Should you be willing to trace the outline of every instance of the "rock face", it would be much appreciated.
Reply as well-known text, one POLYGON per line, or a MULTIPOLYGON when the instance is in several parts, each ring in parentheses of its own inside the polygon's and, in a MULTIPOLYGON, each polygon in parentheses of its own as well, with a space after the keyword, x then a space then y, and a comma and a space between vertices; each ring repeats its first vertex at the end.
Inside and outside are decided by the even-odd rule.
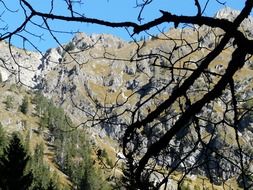
MULTIPOLYGON (((169 56, 172 62, 180 56, 184 56, 190 52, 192 47, 182 45, 172 52, 175 48, 175 42, 155 39, 137 42, 143 47, 138 53, 142 56, 135 54, 139 47, 135 43, 125 42, 111 35, 93 35, 89 36, 83 33, 77 33, 71 41, 61 47, 49 49, 44 55, 34 52, 29 52, 13 47, 9 48, 8 43, 0 42, 0 71, 3 81, 15 83, 19 82, 36 90, 40 90, 46 96, 65 109, 76 123, 84 123, 88 126, 94 126, 93 130, 102 138, 106 136, 116 139, 121 137, 127 124, 131 123, 131 113, 139 104, 172 80, 172 84, 157 97, 147 102, 138 113, 138 117, 143 118, 169 95, 187 73, 174 73, 174 75, 162 68, 170 65, 164 58, 149 55, 160 54, 164 56, 169 56), (153 66, 154 62, 159 66, 153 66), (99 120, 105 118, 109 120, 99 120)), ((215 150, 226 148, 235 152, 234 143, 222 140, 226 135, 233 137, 231 129, 227 128, 219 129, 211 123, 204 122, 205 117, 209 117, 215 123, 221 122, 223 116, 222 112, 231 98, 229 92, 225 91, 222 97, 204 108, 199 115, 204 117, 202 125, 201 134, 216 134, 209 145, 215 150), (230 130, 229 134, 224 133, 230 130)), ((193 163, 202 164, 200 160, 208 158, 213 160, 197 170, 193 170, 192 174, 201 174, 208 177, 208 172, 217 173, 217 177, 212 179, 215 184, 221 184, 222 180, 226 180, 237 174, 238 170, 213 152, 196 151, 184 163, 190 167, 193 163), (229 168, 226 173, 215 170, 215 164, 223 165, 224 169, 229 168)), ((197 32, 192 29, 172 29, 166 34, 174 39, 182 37, 191 42, 198 41, 203 49, 211 49, 215 47, 217 34, 221 34, 221 30, 215 29, 211 30, 205 26, 201 26, 197 32)), ((198 134, 192 130, 182 130, 172 142, 171 146, 176 148, 171 148, 167 164, 172 167, 178 164, 178 160, 182 158, 182 153, 192 150, 198 134)), ((143 129, 146 138, 142 141, 143 151, 176 122, 179 107, 172 107, 169 111, 173 119, 162 121, 150 131, 149 127, 143 129)), ((244 74, 245 82, 241 83, 242 79, 234 83, 236 90, 243 99, 253 96, 253 91, 250 85, 253 79, 252 60, 247 61, 244 74)), ((245 144, 253 145, 252 120, 251 116, 241 121, 240 131, 247 141, 243 140, 245 144)), ((231 48, 222 53, 208 69, 221 75, 227 67, 222 63, 228 61, 227 53, 231 48)), ((232 20, 240 13, 229 8, 225 8, 217 13, 214 17, 232 20)), ((192 91, 204 90, 208 91, 209 87, 204 78, 200 78, 192 87, 192 91)), ((253 29, 253 18, 247 18, 242 25, 246 34, 251 38, 253 29)), ((204 50, 198 50, 189 61, 198 61, 208 53, 204 50)), ((237 161, 239 156, 230 152, 225 155, 232 157, 237 161)), ((210 81, 215 80, 214 76, 208 76, 210 81)), ((188 92, 192 94, 193 99, 197 98, 193 92, 188 92)), ((231 119, 228 114, 227 119, 231 119)))
POLYGON ((227 19, 231 21, 233 21, 236 17, 237 16, 239 15, 240 11, 235 10, 229 7, 226 7, 222 9, 217 12, 214 17, 217 18, 223 19, 227 19))
POLYGON ((23 50, 10 46, 5 42, 1 42, 0 45, 0 52, 1 58, 0 67, 0 71, 2 78, 3 81, 7 81, 14 82, 18 83, 19 82, 27 86, 31 86, 32 87, 36 85, 36 83, 33 79, 35 74, 38 70, 38 67, 41 63, 41 57, 42 57, 39 53, 33 52, 27 52, 23 50))
MULTIPOLYGON (((214 17, 216 18, 225 19, 230 20, 228 21, 233 21, 240 13, 240 11, 232 9, 228 7, 225 8, 220 10, 216 13, 214 17)), ((253 36, 253 31, 252 33, 253 25, 253 19, 252 17, 248 17, 250 18, 247 18, 243 21, 241 25, 242 29, 244 29, 247 36, 252 38, 253 36)))

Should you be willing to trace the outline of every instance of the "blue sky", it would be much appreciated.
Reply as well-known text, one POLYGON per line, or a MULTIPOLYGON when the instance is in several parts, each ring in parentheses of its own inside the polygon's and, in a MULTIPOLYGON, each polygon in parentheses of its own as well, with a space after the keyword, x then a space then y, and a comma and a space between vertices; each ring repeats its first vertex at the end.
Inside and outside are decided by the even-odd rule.
MULTIPOLYGON (((138 23, 137 16, 138 18, 139 8, 135 8, 136 0, 83 0, 83 4, 75 7, 78 11, 86 16, 105 20, 118 22, 123 21, 132 21, 138 23)), ((159 10, 164 10, 172 12, 170 13, 181 15, 181 14, 194 15, 196 14, 196 9, 194 6, 194 0, 154 0, 151 4, 147 6, 142 15, 143 19, 142 24, 160 16, 159 10)), ((72 32, 79 31, 89 34, 96 33, 107 33, 115 35, 126 40, 130 40, 130 37, 125 29, 117 29, 106 27, 90 24, 70 23, 54 21, 49 23, 52 29, 72 32)), ((22 23, 24 18, 18 3, 18 0, 6 0, 6 5, 13 10, 19 10, 18 12, 12 13, 5 11, 2 17, 1 27, 7 23, 11 32, 18 24, 22 23)), ((49 48, 58 46, 56 42, 52 38, 46 31, 41 30, 33 25, 29 24, 27 28, 28 31, 37 35, 42 35, 43 40, 35 38, 28 34, 25 34, 27 38, 33 41, 36 46, 43 51, 49 48)), ((49 11, 50 0, 44 0, 39 2, 34 0, 28 1, 33 5, 35 9, 45 12, 49 11)), ((54 13, 64 15, 69 14, 66 11, 66 7, 63 0, 54 0, 54 13)), ((218 4, 215 0, 210 0, 211 3, 209 4, 205 13, 206 16, 213 16, 222 6, 218 4)), ((235 9, 241 9, 244 4, 245 0, 227 0, 226 5, 235 9)), ((73 36, 72 34, 56 34, 61 43, 67 43, 73 36)), ((22 42, 19 37, 12 39, 13 44, 20 47, 22 46, 22 42)), ((42 23, 42 21, 35 18, 33 21, 37 23, 42 23)), ((166 30, 168 26, 164 25, 159 27, 166 30)), ((3 6, 0 6, 0 10, 3 14, 3 6)), ((200 0, 204 4, 207 0, 200 0)), ((154 28, 151 32, 157 33, 154 28)), ((26 47, 29 49, 31 48, 28 44, 26 47)), ((138 2, 142 2, 142 0, 137 0, 138 2)))

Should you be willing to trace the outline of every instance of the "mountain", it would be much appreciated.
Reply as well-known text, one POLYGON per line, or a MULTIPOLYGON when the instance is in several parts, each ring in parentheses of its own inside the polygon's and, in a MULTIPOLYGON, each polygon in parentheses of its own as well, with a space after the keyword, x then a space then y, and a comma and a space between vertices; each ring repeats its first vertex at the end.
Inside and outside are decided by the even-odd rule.
MULTIPOLYGON (((204 25, 200 27, 190 28, 171 28, 166 33, 136 42, 126 42, 114 36, 106 34, 100 35, 87 35, 83 33, 77 33, 70 42, 59 47, 47 50, 45 54, 23 50, 12 46, 5 42, 0 42, 0 74, 4 83, 19 83, 34 91, 39 91, 57 105, 62 107, 75 124, 89 129, 90 136, 96 142, 109 143, 114 154, 120 151, 120 146, 116 143, 123 135, 125 125, 131 123, 131 112, 139 106, 140 102, 148 99, 151 95, 170 82, 172 77, 170 71, 162 69, 169 65, 167 60, 163 57, 169 56, 172 62, 183 56, 182 61, 176 63, 173 67, 195 69, 198 61, 214 48, 219 40, 219 36, 223 34, 222 30, 216 28, 212 29, 204 25), (187 67, 181 63, 186 62, 187 54, 192 51, 192 48, 197 50, 191 56, 187 67)), ((227 126, 222 129, 216 128, 211 124, 205 129, 201 130, 201 134, 215 134, 211 144, 216 149, 229 148, 233 151, 227 151, 226 156, 232 157, 236 146, 234 130, 227 126)), ((252 85, 253 75, 253 59, 248 59, 245 67, 241 69, 235 77, 235 85, 237 93, 244 99, 252 97, 253 93, 252 85)), ((139 112, 140 118, 144 117, 172 92, 188 73, 183 71, 174 73, 172 84, 155 98, 148 101, 139 112)), ((214 102, 212 106, 205 107, 199 115, 210 115, 213 122, 220 122, 223 118, 223 112, 226 108, 226 103, 230 97, 226 94, 214 102)), ((222 74, 226 68, 230 53, 234 50, 233 41, 207 69, 213 73, 222 74)), ((242 121, 240 133, 240 141, 252 151, 253 139, 253 130, 252 117, 242 121)), ((222 180, 234 178, 238 172, 230 163, 224 161, 224 165, 228 168, 228 172, 212 180, 215 184, 220 185, 222 180)), ((207 78, 202 77, 193 85, 190 97, 194 100, 199 99, 193 91, 208 90, 207 78)), ((226 7, 215 14, 216 18, 233 20, 239 12, 226 7)), ((240 27, 248 38, 253 38, 253 18, 247 18, 240 27)), ((185 150, 191 149, 191 143, 174 140, 174 145, 185 150)), ((193 172, 193 176, 209 176, 206 167, 193 172)), ((202 153, 197 152, 189 158, 188 162, 194 162, 202 153)), ((176 105, 170 109, 176 116, 180 112, 180 108, 176 105)), ((157 134, 163 134, 166 128, 159 126, 155 129, 157 134)), ((195 139, 197 133, 183 131, 178 138, 188 133, 195 139)), ((210 76, 209 80, 215 83, 219 77, 210 76)), ((142 145, 149 144, 153 139, 146 139, 142 145)), ((176 161, 172 154, 170 162, 176 161)), ((233 115, 226 115, 230 120, 233 115)), ((173 124, 174 120, 167 124, 173 124)))

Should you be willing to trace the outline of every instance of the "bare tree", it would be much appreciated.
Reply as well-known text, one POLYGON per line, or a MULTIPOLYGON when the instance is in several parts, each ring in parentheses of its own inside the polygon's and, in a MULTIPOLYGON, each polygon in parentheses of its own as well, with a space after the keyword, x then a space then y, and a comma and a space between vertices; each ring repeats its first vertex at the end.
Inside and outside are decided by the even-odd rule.
MULTIPOLYGON (((49 32, 54 39, 60 44, 56 34, 65 32, 52 30, 49 23, 55 20, 70 22, 88 23, 101 25, 114 28, 126 28, 136 45, 131 59, 120 58, 111 54, 105 50, 103 58, 114 60, 120 60, 135 63, 139 72, 146 73, 141 64, 148 62, 150 66, 159 77, 147 77, 148 82, 144 86, 134 89, 134 93, 128 97, 124 103, 117 102, 112 106, 107 107, 101 102, 94 100, 98 110, 91 120, 93 124, 116 125, 122 125, 125 130, 121 142, 124 155, 126 159, 125 178, 125 185, 130 189, 152 189, 169 188, 170 179, 176 180, 179 189, 188 174, 201 174, 209 178, 212 184, 226 185, 226 180, 236 176, 242 188, 249 190, 252 186, 252 151, 247 140, 240 135, 245 131, 251 133, 252 129, 248 126, 252 112, 252 98, 247 95, 247 85, 242 85, 243 81, 237 76, 241 69, 250 64, 253 48, 252 37, 242 24, 252 12, 253 2, 249 0, 245 1, 245 5, 232 21, 225 19, 204 16, 207 6, 212 1, 208 1, 203 5, 197 0, 193 2, 196 8, 196 16, 183 15, 179 16, 164 10, 160 10, 161 16, 143 24, 142 14, 147 6, 152 6, 153 0, 136 1, 136 7, 140 9, 138 17, 139 23, 129 21, 115 22, 87 17, 76 8, 83 1, 73 1, 65 0, 66 6, 66 15, 59 15, 54 12, 55 0, 50 1, 51 8, 49 12, 38 11, 33 4, 25 0, 20 0, 19 3, 25 18, 22 24, 12 31, 5 32, 5 28, 1 29, 1 41, 7 39, 10 43, 12 38, 16 36, 33 45, 37 49, 33 42, 25 37, 24 33, 29 33, 34 36, 41 37, 28 30, 29 23, 49 32), (149 35, 148 30, 165 23, 173 23, 175 27, 179 27, 181 32, 174 36, 169 36, 161 30, 160 36, 149 35), (171 48, 159 48, 150 50, 145 41, 137 41, 134 37, 142 32, 146 32, 152 39, 162 41, 171 48), (133 96, 138 96, 138 101, 130 108, 119 111, 133 96), (222 65, 217 65, 215 71, 212 67, 225 51, 227 59, 222 60, 222 65), (205 44, 205 38, 213 38, 212 43, 205 44), (228 130, 233 132, 232 136, 225 135, 228 130), (131 118, 127 121, 123 121, 125 117, 131 118), (192 32, 189 37, 188 29, 192 32), (40 23, 35 21, 39 18, 40 23)), ((7 11, 12 11, 6 5, 5 1, 0 1, 7 11)))

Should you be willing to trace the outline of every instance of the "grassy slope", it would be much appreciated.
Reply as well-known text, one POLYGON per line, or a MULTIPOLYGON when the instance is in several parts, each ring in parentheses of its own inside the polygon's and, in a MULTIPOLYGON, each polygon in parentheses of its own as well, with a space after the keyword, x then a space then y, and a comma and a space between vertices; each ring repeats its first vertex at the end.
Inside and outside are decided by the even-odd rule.
POLYGON ((0 86, 0 121, 3 125, 8 134, 10 134, 13 132, 20 132, 25 138, 26 134, 30 132, 30 148, 32 153, 37 144, 43 143, 45 148, 44 158, 45 162, 50 166, 50 170, 56 172, 59 177, 59 181, 62 187, 70 187, 71 183, 66 175, 59 170, 57 166, 53 161, 54 152, 49 148, 48 143, 44 140, 42 136, 37 133, 39 119, 34 113, 33 106, 35 105, 30 105, 29 114, 25 115, 19 111, 19 105, 21 105, 22 99, 26 94, 31 100, 31 94, 29 94, 24 90, 20 88, 15 87, 15 85, 0 86), (5 102, 8 95, 13 97, 13 107, 7 111, 5 102), (20 124, 25 121, 27 126, 20 124))

